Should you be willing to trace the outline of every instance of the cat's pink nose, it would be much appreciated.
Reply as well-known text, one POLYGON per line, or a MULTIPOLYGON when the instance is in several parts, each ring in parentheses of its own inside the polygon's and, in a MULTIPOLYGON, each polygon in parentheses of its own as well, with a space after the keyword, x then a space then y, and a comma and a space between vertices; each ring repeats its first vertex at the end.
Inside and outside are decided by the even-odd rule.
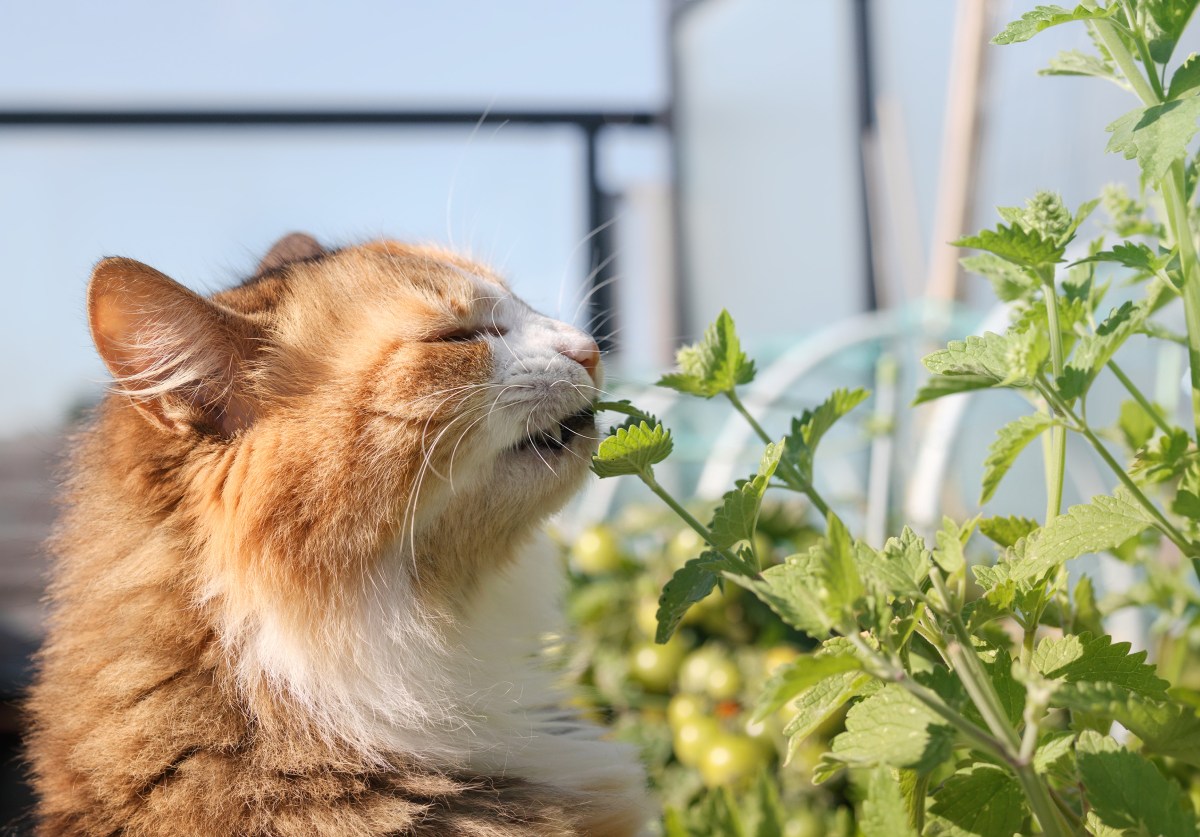
POLYGON ((595 383, 597 370, 600 359, 600 350, 595 341, 590 338, 584 338, 573 344, 560 349, 561 354, 579 363, 587 372, 595 383))

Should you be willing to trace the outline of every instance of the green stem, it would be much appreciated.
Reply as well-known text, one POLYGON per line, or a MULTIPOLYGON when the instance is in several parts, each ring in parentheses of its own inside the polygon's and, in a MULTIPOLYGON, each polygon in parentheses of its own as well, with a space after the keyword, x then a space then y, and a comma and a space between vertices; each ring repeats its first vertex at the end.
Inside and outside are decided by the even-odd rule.
POLYGON ((758 570, 750 565, 738 556, 726 548, 721 547, 716 543, 710 530, 697 520, 663 488, 657 482, 650 472, 639 472, 639 476, 649 489, 668 505, 676 514, 695 531, 717 552, 735 565, 743 568, 748 576, 758 576, 758 570))
POLYGON ((1136 45, 1140 59, 1157 100, 1161 101, 1165 99, 1164 92, 1155 69, 1155 64, 1151 56, 1145 39, 1143 27, 1139 26, 1136 15, 1127 0, 1123 4, 1129 29, 1134 35, 1133 39, 1136 45))
MULTIPOLYGON (((829 506, 818 493, 813 485, 807 480, 788 462, 781 462, 779 468, 790 487, 805 494, 817 509, 823 518, 827 518, 830 512, 829 506)), ((724 393, 732 405, 747 421, 756 434, 766 444, 771 444, 775 442, 753 416, 745 407, 734 391, 729 390, 724 393)))
MULTIPOLYGON (((1084 424, 1080 420, 1070 408, 1049 386, 1038 384, 1038 389, 1054 406, 1059 413, 1072 421, 1074 429, 1085 437, 1126 488, 1154 519, 1157 527, 1186 555, 1195 559, 1197 550, 1166 518, 1142 491, 1116 460, 1111 455, 1098 437, 1084 424)), ((1200 577, 1200 564, 1196 572, 1200 577)))
POLYGON ((1187 330, 1187 349, 1189 361, 1193 419, 1197 439, 1200 443, 1200 261, 1197 256, 1185 195, 1185 177, 1183 160, 1176 160, 1172 164, 1168 173, 1161 182, 1160 187, 1166 201, 1168 219, 1176 245, 1179 251, 1182 279, 1181 293, 1187 330))
MULTIPOLYGON (((1066 431, 1064 427, 1057 425, 1051 429, 1051 439, 1049 465, 1047 476, 1047 501, 1046 522, 1050 521, 1061 513, 1062 497, 1065 472, 1066 431)), ((1056 380, 1064 374, 1064 353, 1061 330, 1057 307, 1057 295, 1053 269, 1052 267, 1040 275, 1042 281, 1047 313, 1050 340, 1052 369, 1056 380)))
POLYGON ((1159 411, 1152 405, 1144 395, 1126 375, 1113 359, 1106 364, 1135 400, 1151 418, 1161 431, 1169 436, 1173 429, 1163 418, 1159 411))

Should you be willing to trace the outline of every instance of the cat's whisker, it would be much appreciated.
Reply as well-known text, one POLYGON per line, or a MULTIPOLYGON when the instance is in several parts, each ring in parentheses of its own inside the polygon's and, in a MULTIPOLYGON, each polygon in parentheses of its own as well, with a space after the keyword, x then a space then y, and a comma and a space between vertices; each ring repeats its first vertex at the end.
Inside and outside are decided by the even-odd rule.
POLYGON ((596 293, 621 279, 621 274, 617 273, 597 283, 591 281, 597 276, 610 264, 616 259, 618 255, 614 252, 601 261, 583 280, 583 285, 589 289, 579 301, 569 322, 575 322, 583 308, 596 293))
MULTIPOLYGON (((586 234, 576 243, 568 254, 560 280, 559 294, 555 314, 556 318, 562 320, 562 313, 563 293, 566 287, 571 261, 579 251, 589 243, 594 237, 615 224, 619 218, 613 217, 597 226, 586 234)), ((580 292, 585 287, 585 283, 581 283, 579 287, 580 292)))

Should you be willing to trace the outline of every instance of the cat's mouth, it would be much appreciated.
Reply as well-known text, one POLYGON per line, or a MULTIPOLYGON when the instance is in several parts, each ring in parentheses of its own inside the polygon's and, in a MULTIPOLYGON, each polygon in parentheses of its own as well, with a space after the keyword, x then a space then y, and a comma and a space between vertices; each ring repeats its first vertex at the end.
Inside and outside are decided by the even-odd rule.
POLYGON ((568 448, 578 439, 594 440, 596 436, 595 429, 595 408, 590 404, 556 421, 549 426, 533 432, 510 449, 513 453, 536 452, 544 456, 556 454, 568 448))

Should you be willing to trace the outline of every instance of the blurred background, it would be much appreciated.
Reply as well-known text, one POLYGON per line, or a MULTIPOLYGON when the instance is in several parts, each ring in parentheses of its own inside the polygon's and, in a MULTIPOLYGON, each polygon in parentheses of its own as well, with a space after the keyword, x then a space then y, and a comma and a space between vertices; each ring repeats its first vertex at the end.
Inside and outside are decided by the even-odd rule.
MULTIPOLYGON (((897 416, 920 379, 918 358, 938 341, 978 330, 989 316, 990 291, 981 279, 963 276, 948 241, 994 221, 993 206, 1020 204, 1038 188, 1055 188, 1072 208, 1110 181, 1136 186, 1136 167, 1104 151, 1104 126, 1134 105, 1125 92, 1098 81, 1036 76, 1059 50, 1088 47, 1082 26, 1060 27, 1015 48, 988 47, 987 40, 1031 4, 986 0, 535 0, 422 2, 225 0, 204 4, 66 0, 53 4, 5 4, 0 11, 0 362, 8 393, 0 403, 0 690, 11 699, 27 676, 26 655, 40 637, 44 539, 52 520, 56 465, 72 420, 100 395, 105 375, 88 341, 82 294, 93 262, 105 255, 133 256, 204 292, 247 276, 275 238, 303 229, 331 246, 379 235, 449 244, 497 266, 534 306, 591 328, 605 342, 613 390, 662 413, 676 429, 684 462, 667 478, 686 494, 713 492, 755 456, 754 442, 698 409, 676 417, 666 395, 648 388, 680 345, 727 307, 768 382, 746 399, 768 419, 818 402, 833 385, 874 386, 878 395, 832 448, 827 490, 874 539, 900 519, 935 523, 943 512, 973 514, 983 450, 996 427, 1021 412, 1021 401, 954 399, 911 426, 897 416)), ((1128 363, 1161 404, 1176 404, 1183 361, 1170 351, 1128 363)), ((995 505, 997 514, 1040 511, 1040 462, 1024 457, 995 505)), ((629 502, 607 483, 592 488, 564 526, 577 528, 629 502)), ((1085 455, 1075 452, 1067 501, 1109 488, 1085 455)), ((5 710, 3 771, 14 774, 15 714, 5 710)), ((18 784, 4 779, 5 810, 20 803, 18 784)))

